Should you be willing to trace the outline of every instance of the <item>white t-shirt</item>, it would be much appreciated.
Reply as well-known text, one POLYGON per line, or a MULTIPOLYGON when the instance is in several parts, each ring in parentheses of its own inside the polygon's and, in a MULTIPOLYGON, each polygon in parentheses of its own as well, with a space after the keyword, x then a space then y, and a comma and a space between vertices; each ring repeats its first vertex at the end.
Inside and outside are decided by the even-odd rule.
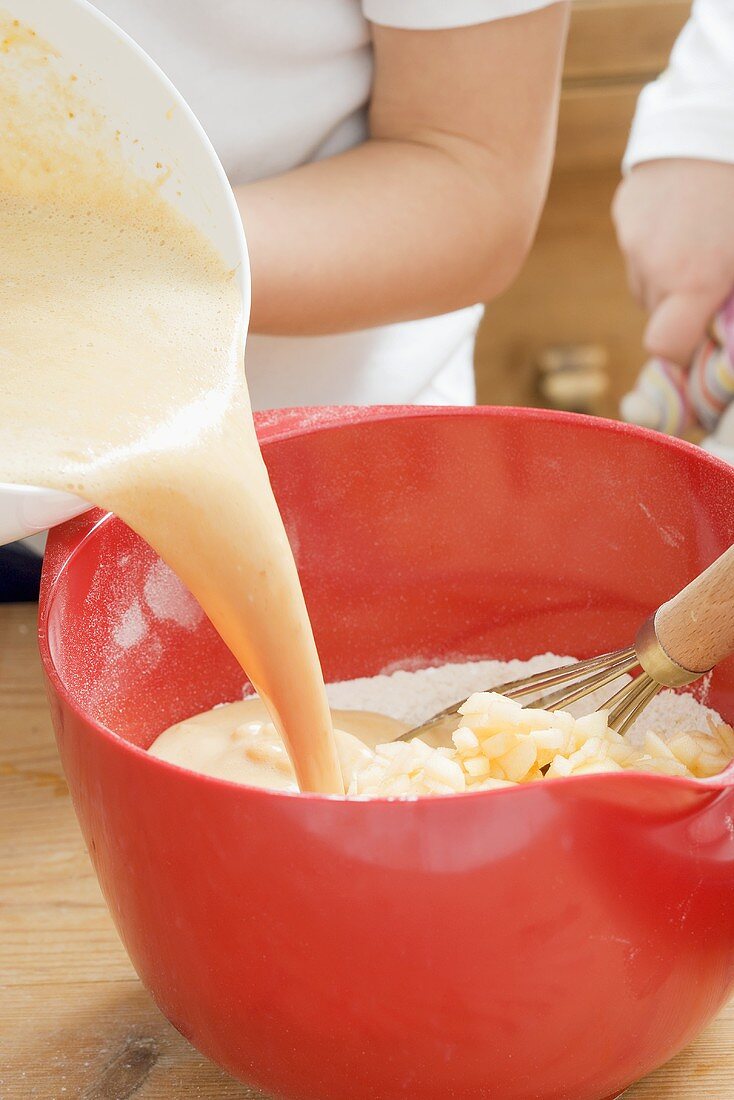
MULTIPOLYGON (((96 5, 134 38, 149 53, 179 89, 207 131, 233 184, 258 180, 345 150, 366 139, 366 108, 372 83, 372 54, 369 21, 400 28, 431 29, 471 25, 543 8, 554 0, 186 0, 95 0, 96 5)), ((351 333, 311 337, 248 336, 245 367, 255 408, 318 404, 418 403, 467 404, 474 402, 473 345, 483 306, 478 305, 445 315, 351 333)))
POLYGON ((667 70, 655 81, 646 87, 640 96, 624 162, 625 171, 640 162, 671 157, 696 158, 734 163, 734 0, 695 0, 690 18, 675 45, 667 70))

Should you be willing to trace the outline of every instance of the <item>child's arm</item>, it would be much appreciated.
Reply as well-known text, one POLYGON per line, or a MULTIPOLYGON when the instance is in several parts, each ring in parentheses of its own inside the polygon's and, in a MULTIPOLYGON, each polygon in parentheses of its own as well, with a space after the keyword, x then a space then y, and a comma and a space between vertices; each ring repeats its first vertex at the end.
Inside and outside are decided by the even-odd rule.
POLYGON ((253 278, 252 330, 272 334, 315 334, 350 330, 446 312, 497 296, 515 276, 530 246, 546 191, 553 150, 568 5, 566 1, 526 14, 477 25, 443 30, 394 29, 373 24, 375 71, 368 140, 351 151, 236 190, 246 230, 253 278))
POLYGON ((627 174, 615 197, 614 214, 620 244, 626 257, 631 288, 639 302, 650 314, 645 340, 648 352, 687 366, 704 336, 707 325, 734 285, 734 0, 695 0, 691 19, 675 46, 668 72, 642 92, 625 161, 627 174))

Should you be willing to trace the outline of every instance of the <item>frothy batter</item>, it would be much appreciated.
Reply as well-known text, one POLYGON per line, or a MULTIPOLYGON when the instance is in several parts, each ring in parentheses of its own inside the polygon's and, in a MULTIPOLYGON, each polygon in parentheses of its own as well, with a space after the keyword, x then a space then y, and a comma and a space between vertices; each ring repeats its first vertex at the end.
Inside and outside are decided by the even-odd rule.
POLYGON ((50 48, 16 22, 0 26, 4 62, 0 68, 0 251, 3 257, 0 275, 0 394, 4 426, 0 439, 0 480, 67 490, 116 513, 152 545, 192 591, 264 700, 289 749, 298 782, 302 790, 342 793, 343 786, 317 654, 294 563, 255 436, 243 368, 244 330, 241 302, 233 276, 206 239, 164 202, 154 187, 138 181, 115 153, 115 140, 68 84, 60 87, 50 48))

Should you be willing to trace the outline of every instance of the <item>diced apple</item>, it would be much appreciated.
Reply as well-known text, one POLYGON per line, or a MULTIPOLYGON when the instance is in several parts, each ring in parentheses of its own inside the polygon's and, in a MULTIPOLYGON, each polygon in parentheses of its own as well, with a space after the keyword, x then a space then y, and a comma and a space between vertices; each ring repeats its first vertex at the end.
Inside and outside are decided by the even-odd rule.
POLYGON ((600 710, 576 719, 565 711, 552 712, 540 707, 523 708, 519 702, 489 691, 473 695, 461 708, 461 724, 453 735, 453 745, 434 749, 421 740, 379 746, 372 757, 350 781, 349 792, 352 797, 405 797, 491 789, 544 780, 543 768, 548 778, 632 770, 675 776, 706 778, 720 773, 734 757, 734 730, 729 726, 709 720, 709 729, 679 733, 668 741, 655 731, 647 732, 642 746, 608 727, 608 713, 600 710))
POLYGON ((495 731, 513 727, 517 722, 523 708, 520 703, 496 693, 477 693, 469 698, 460 709, 460 713, 470 720, 466 723, 471 729, 491 730, 495 731))
POLYGON ((376 746, 375 751, 378 756, 391 759, 400 754, 402 751, 403 742, 391 742, 389 743, 381 744, 376 746))
POLYGON ((727 758, 719 753, 715 754, 706 752, 701 753, 696 763, 695 772, 700 778, 708 778, 718 774, 725 768, 728 762, 727 758))
POLYGON ((608 731, 607 711, 597 711, 576 719, 575 726, 575 731, 583 734, 587 738, 604 738, 608 731))
POLYGON ((568 758, 559 754, 553 760, 546 774, 546 778, 569 776, 572 771, 572 767, 568 758))
POLYGON ((470 788, 473 790, 486 790, 506 788, 516 786, 516 784, 506 780, 491 778, 489 778, 478 783, 470 788))
POLYGON ((622 740, 618 743, 614 742, 607 742, 607 757, 613 760, 622 767, 630 766, 636 756, 640 753, 622 740))
POLYGON ((465 786, 465 778, 460 764, 454 760, 450 760, 434 752, 426 762, 424 766, 424 774, 429 781, 445 784, 453 790, 463 790, 465 786))
POLYGON ((690 769, 692 769, 700 753, 700 747, 693 737, 686 733, 683 733, 678 735, 669 742, 668 746, 676 758, 690 769))
POLYGON ((720 742, 725 752, 730 758, 734 758, 734 731, 731 726, 725 723, 717 723, 709 718, 709 724, 713 734, 720 742))
POLYGON ((475 734, 471 729, 465 727, 461 727, 452 734, 452 740, 456 749, 460 753, 474 753, 479 747, 479 740, 475 734))
POLYGON ((558 729, 546 729, 542 730, 531 731, 529 735, 535 742, 537 750, 537 760, 540 767, 548 765, 557 754, 567 750, 569 736, 565 731, 558 729))
POLYGON ((578 775, 611 772, 618 772, 624 769, 611 758, 604 759, 592 759, 574 769, 573 774, 578 775))
POLYGON ((635 770, 643 771, 654 774, 660 774, 673 776, 692 777, 690 772, 686 765, 675 758, 667 757, 653 758, 646 754, 633 765, 635 770))
POLYGON ((529 736, 518 741, 517 745, 498 760, 508 779, 520 783, 536 762, 537 758, 537 751, 535 743, 529 736))
POLYGON ((411 780, 409 775, 404 774, 393 779, 390 785, 390 796, 395 797, 400 797, 411 792, 411 780))
POLYGON ((464 759, 462 763, 464 769, 470 777, 477 778, 490 775, 490 763, 487 757, 483 755, 473 757, 464 759))
POLYGON ((573 767, 576 767, 594 758, 604 759, 608 756, 609 748, 608 743, 601 738, 589 738, 580 748, 569 757, 573 767))
POLYGON ((529 735, 535 742, 538 749, 554 749, 558 752, 562 751, 567 742, 567 736, 566 732, 557 728, 552 729, 541 729, 530 731, 529 735))
POLYGON ((653 731, 648 731, 645 736, 644 747, 645 752, 654 759, 659 758, 674 758, 675 754, 670 747, 658 734, 653 731))
POLYGON ((511 750, 517 744, 519 739, 517 734, 512 732, 496 733, 482 742, 481 746, 483 753, 491 760, 502 756, 511 750))
POLYGON ((518 721, 518 725, 525 733, 540 729, 557 729, 569 732, 573 727, 574 721, 571 715, 563 711, 553 711, 540 708, 527 707, 522 709, 518 721))

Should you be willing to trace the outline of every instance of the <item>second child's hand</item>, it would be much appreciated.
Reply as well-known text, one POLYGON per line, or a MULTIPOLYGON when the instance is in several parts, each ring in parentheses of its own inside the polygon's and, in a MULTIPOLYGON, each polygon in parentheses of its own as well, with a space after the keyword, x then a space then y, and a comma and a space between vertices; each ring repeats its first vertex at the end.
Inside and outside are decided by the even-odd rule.
POLYGON ((646 351, 686 367, 706 334, 709 323, 734 286, 734 165, 704 160, 670 158, 637 164, 621 184, 614 199, 613 214, 620 246, 625 256, 630 287, 638 303, 650 314, 645 335, 646 351))

